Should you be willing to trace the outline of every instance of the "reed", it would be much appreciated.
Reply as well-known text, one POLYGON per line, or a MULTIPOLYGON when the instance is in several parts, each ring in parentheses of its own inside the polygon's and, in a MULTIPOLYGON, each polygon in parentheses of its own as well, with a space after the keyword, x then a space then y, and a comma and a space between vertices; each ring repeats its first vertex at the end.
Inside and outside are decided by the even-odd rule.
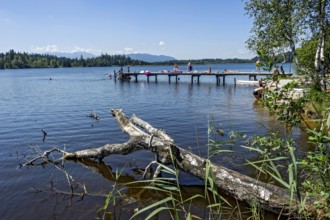
MULTIPOLYGON (((182 194, 179 178, 180 173, 178 168, 176 167, 172 152, 170 152, 172 165, 167 165, 161 164, 155 161, 151 163, 157 167, 158 173, 163 173, 165 177, 157 176, 149 180, 139 180, 131 183, 127 183, 125 187, 132 188, 137 187, 151 191, 162 196, 157 200, 151 204, 140 209, 136 208, 134 213, 130 219, 142 218, 149 219, 157 218, 160 213, 165 214, 171 219, 222 219, 224 215, 232 217, 235 210, 239 215, 234 219, 241 219, 247 214, 241 212, 238 204, 234 206, 223 197, 222 197, 217 188, 215 183, 214 174, 211 168, 211 158, 219 154, 233 152, 225 148, 225 146, 237 143, 243 139, 247 141, 247 145, 241 147, 256 152, 258 160, 252 161, 247 160, 246 164, 255 168, 258 172, 257 179, 262 175, 268 178, 271 183, 275 182, 290 191, 290 206, 296 205, 291 202, 297 199, 300 201, 300 212, 294 217, 300 219, 304 219, 317 216, 315 219, 330 218, 330 211, 329 207, 330 201, 330 153, 329 148, 330 138, 330 134, 323 131, 310 130, 309 137, 310 142, 317 148, 314 152, 309 152, 306 158, 297 158, 296 151, 296 144, 292 138, 290 132, 284 137, 279 137, 279 133, 271 130, 267 136, 256 136, 249 138, 242 133, 232 131, 228 133, 229 140, 215 141, 215 135, 224 135, 224 131, 217 128, 213 120, 210 120, 208 130, 207 157, 205 165, 204 194, 197 194, 185 199, 182 194), (191 208, 192 203, 197 199, 206 201, 205 210, 203 215, 198 215, 194 214, 191 208), (312 207, 307 207, 305 196, 316 195, 321 199, 315 202, 312 207)), ((254 219, 259 220, 264 218, 262 210, 256 201, 249 201, 250 210, 248 219, 254 219)), ((104 207, 98 210, 103 212, 103 218, 110 212, 106 212, 108 205, 116 205, 115 200, 121 192, 112 190, 107 196, 104 207)), ((322 121, 323 127, 330 128, 330 116, 326 116, 328 117, 322 121)))
MULTIPOLYGON (((122 196, 121 191, 125 189, 118 184, 117 185, 118 180, 122 174, 125 168, 124 166, 120 171, 116 170, 115 175, 113 178, 115 180, 111 191, 107 194, 104 204, 97 212, 97 215, 98 213, 100 219, 111 219, 112 212, 108 211, 110 204, 112 207, 116 207, 116 202, 120 196, 120 199, 122 196)), ((112 175, 111 171, 110 174, 112 175)))
MULTIPOLYGON (((173 166, 166 166, 157 162, 155 163, 160 171, 166 174, 168 177, 156 177, 150 180, 140 180, 127 185, 139 185, 143 184, 142 188, 146 190, 152 190, 156 192, 165 194, 166 196, 158 201, 135 212, 135 214, 130 218, 133 219, 144 214, 146 215, 144 219, 151 219, 161 212, 167 212, 171 219, 201 219, 205 218, 212 219, 222 219, 222 213, 226 212, 227 213, 234 209, 231 205, 225 198, 221 196, 216 186, 213 172, 211 168, 211 163, 210 159, 206 159, 205 171, 204 194, 196 194, 184 200, 181 190, 179 179, 179 170, 175 165, 175 161, 170 148, 171 159, 173 166), (201 199, 206 201, 206 209, 205 216, 198 216, 192 213, 191 205, 195 199, 201 199)), ((216 132, 220 132, 215 127, 213 121, 209 123, 208 134, 208 145, 207 150, 209 158, 217 154, 229 151, 220 149, 223 144, 224 143, 212 141, 212 135, 216 132)))

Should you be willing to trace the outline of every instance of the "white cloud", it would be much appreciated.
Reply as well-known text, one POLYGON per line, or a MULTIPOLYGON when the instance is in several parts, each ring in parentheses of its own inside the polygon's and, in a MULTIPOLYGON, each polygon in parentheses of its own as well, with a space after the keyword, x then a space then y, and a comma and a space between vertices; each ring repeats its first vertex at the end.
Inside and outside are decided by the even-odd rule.
POLYGON ((124 48, 124 53, 133 53, 134 51, 134 49, 132 48, 124 48))
POLYGON ((33 47, 33 51, 40 52, 58 52, 58 48, 57 46, 53 44, 54 45, 48 45, 44 47, 37 47, 39 46, 33 47))
POLYGON ((165 47, 165 42, 164 41, 160 41, 159 44, 159 45, 163 50, 165 47))
POLYGON ((71 50, 71 53, 78 52, 83 52, 96 54, 100 54, 101 52, 100 50, 92 48, 82 48, 78 46, 75 46, 73 50, 71 50))
POLYGON ((129 54, 136 53, 138 52, 133 49, 135 48, 131 48, 127 47, 122 50, 114 51, 111 53, 109 54, 129 54))
POLYGON ((104 53, 111 54, 128 54, 137 53, 139 52, 133 49, 135 48, 125 47, 124 49, 117 51, 109 51, 92 48, 86 48, 78 46, 74 46, 73 49, 68 49, 64 50, 60 49, 57 45, 53 44, 52 45, 42 46, 32 46, 32 51, 38 53, 56 52, 65 53, 69 53, 82 52, 91 53, 95 55, 100 55, 104 53))

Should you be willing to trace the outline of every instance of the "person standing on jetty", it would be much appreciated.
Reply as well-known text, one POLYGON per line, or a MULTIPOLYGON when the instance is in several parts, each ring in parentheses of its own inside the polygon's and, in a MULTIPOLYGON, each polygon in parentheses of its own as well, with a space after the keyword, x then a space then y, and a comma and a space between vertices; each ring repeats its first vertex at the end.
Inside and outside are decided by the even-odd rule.
POLYGON ((193 68, 190 62, 189 62, 187 66, 187 71, 190 72, 194 69, 193 68))
POLYGON ((131 79, 130 74, 130 67, 128 64, 127 69, 127 73, 125 78, 127 79, 131 79))
POLYGON ((119 75, 118 79, 121 80, 123 80, 123 67, 121 66, 119 71, 119 75))
POLYGON ((276 86, 277 89, 279 81, 279 80, 278 76, 279 78, 279 72, 278 67, 275 63, 274 69, 272 73, 272 81, 269 87, 271 87, 274 82, 276 86))
POLYGON ((261 62, 259 58, 256 62, 256 72, 260 72, 261 62))

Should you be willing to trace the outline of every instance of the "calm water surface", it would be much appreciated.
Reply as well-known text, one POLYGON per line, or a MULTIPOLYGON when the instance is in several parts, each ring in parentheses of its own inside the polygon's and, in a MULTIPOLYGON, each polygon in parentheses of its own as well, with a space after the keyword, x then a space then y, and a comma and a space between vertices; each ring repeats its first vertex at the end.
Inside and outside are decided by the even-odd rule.
MULTIPOLYGON (((98 196, 86 196, 83 200, 54 192, 51 186, 59 190, 69 191, 66 179, 62 173, 51 166, 17 168, 19 164, 38 155, 37 149, 42 151, 57 147, 62 149, 65 145, 69 152, 110 143, 121 143, 127 141, 128 136, 122 132, 109 112, 112 108, 122 108, 127 116, 134 114, 157 128, 163 128, 183 148, 190 149, 201 156, 206 156, 207 130, 209 121, 213 121, 217 126, 225 131, 225 138, 231 130, 243 132, 249 135, 263 134, 267 132, 263 125, 274 125, 268 114, 253 97, 252 92, 254 88, 249 86, 234 86, 232 77, 226 78, 226 85, 216 86, 215 77, 202 77, 199 85, 190 83, 190 77, 181 77, 179 83, 168 83, 168 77, 160 78, 156 84, 152 78, 148 84, 146 78, 139 76, 139 82, 122 83, 107 79, 105 75, 119 68, 70 68, 60 69, 0 70, 0 170, 1 174, 0 183, 0 211, 1 219, 93 219, 97 217, 96 212, 104 203, 105 198, 98 196), (100 116, 99 122, 88 117, 94 111, 100 116), (44 142, 41 129, 45 130, 48 134, 44 142)), ((103 164, 97 164, 87 161, 83 164, 69 161, 64 163, 65 169, 80 183, 85 183, 88 191, 95 194, 106 194, 112 189, 114 172, 125 167, 119 182, 127 182, 140 179, 142 174, 137 171, 143 169, 154 159, 154 155, 146 151, 141 151, 125 156, 118 155, 106 157, 103 164)), ((248 159, 253 159, 255 155, 241 148, 237 144, 229 148, 239 153, 216 156, 213 161, 251 176, 254 172, 245 166, 240 166, 248 159)), ((125 219, 132 214, 132 207, 142 206, 148 199, 149 195, 128 189, 120 210, 115 209, 117 218, 125 219)), ((188 175, 182 175, 181 180, 191 194, 197 192, 202 182, 188 175)), ((254 71, 254 64, 239 64, 235 65, 212 65, 214 71, 227 69, 245 71, 254 71)), ((172 67, 131 67, 132 71, 148 70, 158 71, 172 67)), ((208 66, 196 66, 195 70, 206 70, 208 66)), ((302 140, 302 134, 298 131, 295 135, 302 140)), ((222 136, 213 138, 221 140, 222 136)), ((241 78, 247 80, 247 76, 241 78)))

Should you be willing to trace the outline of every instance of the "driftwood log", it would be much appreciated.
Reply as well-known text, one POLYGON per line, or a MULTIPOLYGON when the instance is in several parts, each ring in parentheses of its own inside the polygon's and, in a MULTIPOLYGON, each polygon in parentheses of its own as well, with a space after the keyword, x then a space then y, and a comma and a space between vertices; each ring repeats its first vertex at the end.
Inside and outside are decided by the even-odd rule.
MULTIPOLYGON (((177 146, 172 138, 166 134, 163 130, 156 129, 149 124, 134 115, 129 120, 125 115, 121 109, 114 109, 110 111, 117 121, 123 132, 129 134, 130 138, 127 142, 119 144, 107 144, 98 148, 81 150, 82 151, 70 152, 59 149, 53 149, 30 161, 25 165, 31 165, 41 157, 48 157, 48 155, 55 151, 63 153, 63 159, 82 159, 91 158, 102 160, 105 156, 116 154, 126 155, 136 151, 144 149, 152 151, 156 154, 158 162, 165 164, 170 164, 174 162, 176 167, 183 171, 201 179, 205 179, 206 167, 206 160, 188 151, 177 146)), ((299 201, 295 199, 290 201, 290 192, 287 190, 274 185, 265 183, 221 166, 212 163, 210 165, 216 184, 219 189, 241 201, 258 201, 261 207, 266 210, 276 213, 287 214, 291 214, 299 209, 299 201)))

